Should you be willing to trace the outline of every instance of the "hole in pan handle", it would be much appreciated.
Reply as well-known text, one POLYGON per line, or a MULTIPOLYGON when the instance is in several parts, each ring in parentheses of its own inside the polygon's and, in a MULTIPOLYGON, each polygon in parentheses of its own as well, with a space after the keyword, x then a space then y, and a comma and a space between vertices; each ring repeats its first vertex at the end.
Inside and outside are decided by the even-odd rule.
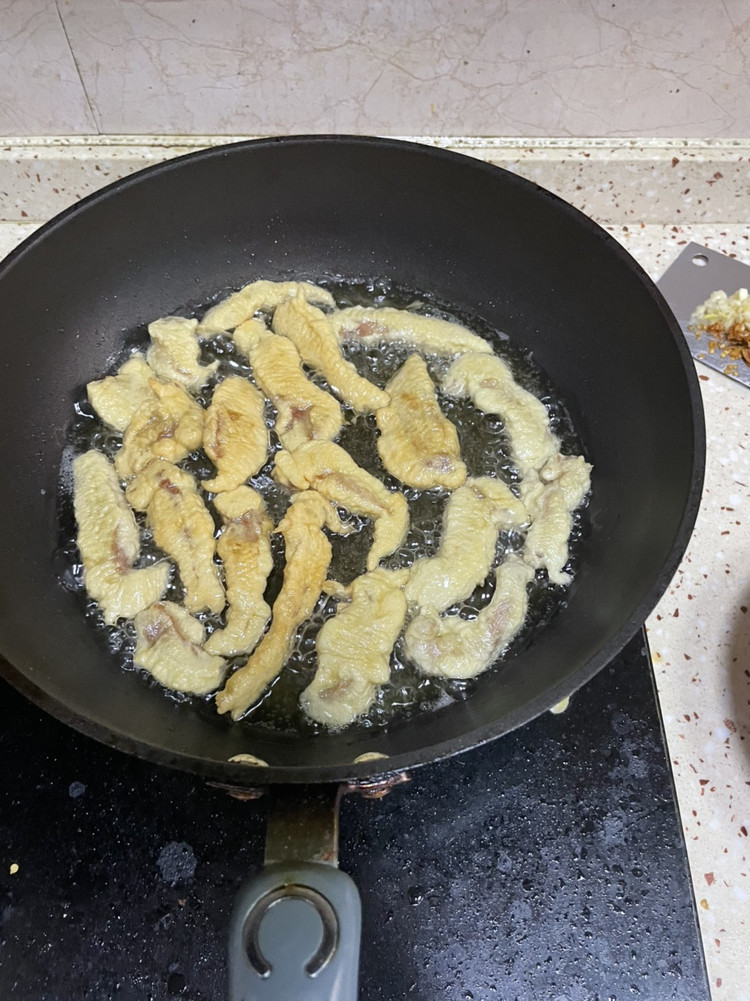
MULTIPOLYGON (((303 968, 306 975, 316 977, 334 957, 338 945, 339 927, 336 912, 326 897, 311 887, 292 882, 270 891, 257 901, 250 912, 244 927, 245 950, 251 965, 261 977, 269 977, 274 967, 267 959, 261 946, 261 928, 267 913, 271 908, 284 902, 297 901, 311 907, 319 919, 322 927, 319 945, 303 968)), ((302 912, 295 925, 294 910, 291 911, 292 926, 296 928, 297 937, 305 936, 312 915, 302 912)), ((281 919, 283 925, 288 928, 289 907, 283 908, 286 912, 281 919)))
POLYGON ((264 868, 259 875, 244 884, 236 899, 230 925, 229 948, 229 1001, 288 1001, 356 1001, 357 995, 361 917, 361 908, 358 890, 349 876, 329 864, 313 862, 275 863, 264 868))

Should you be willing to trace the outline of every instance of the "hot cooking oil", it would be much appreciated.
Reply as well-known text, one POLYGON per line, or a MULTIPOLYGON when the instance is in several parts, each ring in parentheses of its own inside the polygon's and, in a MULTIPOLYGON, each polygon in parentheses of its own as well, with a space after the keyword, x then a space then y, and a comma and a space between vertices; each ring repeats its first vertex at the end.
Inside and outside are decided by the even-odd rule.
MULTIPOLYGON (((515 347, 506 333, 491 328, 483 320, 457 312, 436 299, 385 281, 317 281, 331 291, 340 307, 355 305, 409 308, 460 323, 489 340, 497 354, 510 365, 517 382, 544 402, 563 453, 582 454, 583 450, 564 405, 530 354, 515 347)), ((96 603, 87 598, 75 539, 70 468, 73 456, 95 447, 112 459, 122 444, 122 435, 106 427, 85 398, 76 404, 61 474, 59 567, 61 583, 79 595, 82 607, 102 645, 126 669, 133 670, 134 628, 129 621, 106 627, 96 603)), ((346 422, 337 441, 357 463, 392 489, 403 491, 410 509, 410 529, 402 545, 381 563, 388 568, 409 567, 418 557, 435 555, 439 547, 443 512, 449 494, 441 490, 422 491, 404 486, 384 469, 377 451, 377 426, 373 414, 357 414, 342 404, 346 422)), ((337 600, 322 594, 311 618, 298 629, 293 651, 281 675, 239 724, 288 732, 324 733, 324 728, 306 717, 299 708, 299 697, 314 675, 316 664, 315 639, 324 621, 336 611, 337 600)), ((477 682, 424 677, 408 662, 400 638, 393 649, 391 680, 378 691, 371 708, 354 726, 370 729, 468 697, 477 682)), ((449 397, 437 390, 442 411, 456 427, 468 475, 499 477, 517 492, 518 476, 501 418, 480 412, 469 400, 449 397)), ((354 531, 349 536, 330 535, 333 553, 328 577, 346 585, 365 570, 366 556, 372 541, 372 523, 342 511, 342 516, 354 531)), ((399 344, 367 345, 347 341, 343 353, 363 375, 382 388, 409 356, 411 349, 399 344)), ((530 586, 528 617, 507 655, 531 641, 533 634, 564 604, 566 589, 550 583, 542 570, 530 586)), ((230 374, 253 378, 248 360, 236 350, 230 335, 217 335, 202 343, 201 364, 218 363, 216 377, 196 398, 203 407, 209 406, 215 384, 230 374)), ((281 521, 291 494, 272 479, 273 456, 280 446, 274 431, 275 410, 268 402, 265 419, 272 435, 268 463, 248 482, 262 494, 274 525, 281 521)), ((447 612, 472 619, 491 600, 494 589, 492 575, 465 601, 447 612)), ((283 539, 277 533, 272 536, 274 568, 268 580, 266 599, 271 605, 281 586, 284 562, 283 539)), ((142 514, 135 514, 141 530, 141 566, 163 559, 142 514)), ((199 480, 212 475, 214 467, 200 448, 178 464, 199 480)), ((495 564, 508 553, 522 551, 525 536, 520 531, 500 532, 495 564)), ((126 358, 149 344, 146 328, 131 332, 125 350, 111 370, 115 372, 126 358)), ((576 513, 570 548, 570 567, 574 571, 586 516, 585 509, 576 513)), ((212 699, 165 692, 172 699, 192 702, 199 710, 214 713, 212 699)), ((452 359, 429 357, 427 366, 437 385, 452 359)), ((166 599, 179 602, 184 594, 178 572, 174 568, 166 599)), ((223 615, 198 614, 208 633, 223 626, 223 615)), ((219 531, 222 523, 212 503, 212 494, 204 495, 219 531)), ((246 662, 244 656, 228 660, 230 670, 246 662)), ((145 684, 156 684, 146 673, 137 669, 145 684)), ((313 381, 327 389, 323 379, 312 374, 313 381)), ((213 301, 194 311, 200 316, 213 301)), ((183 307, 174 313, 190 315, 183 307)))

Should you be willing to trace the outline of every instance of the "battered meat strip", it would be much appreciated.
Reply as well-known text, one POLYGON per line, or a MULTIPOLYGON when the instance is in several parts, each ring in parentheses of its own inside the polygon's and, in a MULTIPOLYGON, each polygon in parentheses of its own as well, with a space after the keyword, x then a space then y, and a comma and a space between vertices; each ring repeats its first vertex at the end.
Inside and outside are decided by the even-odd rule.
POLYGON ((403 541, 408 530, 409 514, 407 502, 401 493, 389 491, 382 483, 354 462, 349 453, 333 442, 306 442, 292 451, 279 451, 276 456, 274 478, 283 485, 295 490, 306 490, 312 487, 332 503, 355 514, 371 518, 374 522, 373 544, 367 558, 367 569, 373 571, 383 557, 393 552, 403 541))
POLYGON ((466 620, 456 615, 440 616, 432 611, 418 615, 409 624, 405 632, 405 652, 422 673, 456 679, 468 679, 480 674, 498 658, 518 632, 524 623, 528 606, 527 585, 533 577, 533 572, 520 557, 511 555, 497 570, 495 590, 492 600, 473 620, 466 620))
POLYGON ((302 693, 300 702, 303 709, 311 718, 331 728, 340 728, 350 723, 369 709, 379 686, 387 683, 390 677, 390 659, 394 644, 403 626, 407 608, 403 588, 408 576, 408 570, 390 570, 378 568, 355 579, 342 593, 350 602, 340 606, 335 615, 326 621, 318 634, 316 642, 318 665, 313 681, 302 693))
POLYGON ((299 294, 305 295, 310 301, 333 307, 335 303, 333 297, 328 291, 306 282, 276 282, 260 279, 245 286, 208 310, 198 326, 198 333, 202 335, 219 333, 233 330, 245 321, 253 317, 255 313, 262 310, 267 311, 275 308, 285 301, 299 294))
POLYGON ((303 370, 299 353, 290 340, 270 332, 260 320, 248 320, 234 331, 234 341, 240 351, 247 356, 252 366, 254 378, 277 410, 276 430, 283 446, 292 450, 305 441, 333 439, 340 432, 343 420, 340 404, 333 396, 312 383, 303 370))
POLYGON ((102 453, 92 450, 77 456, 73 463, 74 510, 78 528, 77 543, 84 567, 84 583, 88 593, 101 607, 105 623, 111 625, 121 618, 129 618, 159 599, 167 589, 171 567, 168 562, 162 561, 135 571, 133 565, 140 555, 140 533, 132 511, 127 503, 112 463, 102 453))
POLYGON ((573 523, 573 513, 582 503, 590 488, 590 474, 592 467, 580 456, 565 456, 558 453, 547 461, 538 475, 528 476, 521 485, 521 494, 532 521, 525 543, 524 560, 533 569, 546 567, 550 582, 563 585, 570 583, 571 575, 563 570, 569 557, 569 540, 573 523))
POLYGON ((442 413, 437 398, 434 385, 424 360, 418 354, 412 354, 390 380, 387 386, 390 403, 376 411, 376 420, 381 433, 377 441, 377 449, 386 469, 405 484, 422 489, 441 488, 452 490, 460 486, 466 479, 466 468, 460 456, 460 448, 456 428, 442 413))
POLYGON ((200 405, 177 383, 162 383, 153 377, 148 383, 152 396, 142 403, 131 419, 124 434, 123 444, 115 459, 115 466, 119 475, 124 479, 129 479, 155 458, 176 462, 201 445, 203 438, 204 412, 200 405))
POLYGON ((218 361, 206 366, 199 364, 200 348, 197 333, 197 320, 174 316, 159 318, 147 326, 152 343, 146 355, 149 365, 161 379, 178 383, 191 391, 197 391, 207 384, 218 366, 218 361))
POLYGON ((269 435, 264 416, 265 400, 261 393, 245 378, 238 376, 229 376, 217 386, 205 415, 203 437, 203 448, 217 469, 217 476, 201 481, 204 489, 216 493, 232 490, 241 485, 259 470, 266 460, 269 444, 269 435))
POLYGON ((389 307, 377 308, 355 306, 335 311, 329 316, 338 336, 341 340, 353 339, 369 345, 385 342, 403 343, 425 354, 447 357, 468 352, 492 353, 492 347, 487 341, 457 323, 404 310, 389 307))
POLYGON ((458 358, 451 366, 442 383, 443 389, 448 395, 469 397, 478 409, 501 417, 508 435, 513 458, 522 476, 540 467, 559 450, 559 442, 550 429, 547 409, 542 402, 515 382, 509 366, 496 355, 470 353, 458 358))
POLYGON ((133 657, 135 665, 148 671, 160 684, 174 691, 203 695, 216 689, 223 679, 226 665, 222 657, 210 655, 203 647, 205 628, 181 606, 168 601, 159 601, 135 616, 136 645, 133 657))
POLYGON ((498 534, 502 529, 519 529, 528 524, 529 518, 525 506, 502 481, 489 477, 470 478, 450 496, 444 512, 440 547, 436 556, 419 558, 412 566, 405 592, 409 606, 440 614, 452 605, 469 597, 477 586, 487 578, 495 559, 498 534))
POLYGON ((369 412, 385 405, 390 401, 388 394, 360 375, 352 363, 344 359, 333 324, 327 315, 307 302, 301 294, 289 299, 276 308, 272 322, 273 331, 290 339, 297 349, 304 363, 324 377, 334 393, 359 412, 369 412))
POLYGON ((214 555, 215 545, 213 520, 197 490, 195 479, 187 472, 167 461, 154 459, 129 483, 125 497, 136 510, 146 511, 156 544, 176 561, 185 590, 184 605, 192 613, 203 611, 220 612, 225 606, 225 597, 214 555))
POLYGON ((266 689, 277 677, 291 653, 298 628, 312 613, 321 594, 331 557, 331 545, 322 528, 331 524, 332 506, 316 491, 306 491, 295 496, 277 530, 283 535, 285 544, 285 566, 282 586, 273 606, 271 625, 246 663, 228 678, 225 687, 215 696, 218 713, 230 712, 235 721, 261 697, 266 689))
POLYGON ((222 516, 225 526, 217 541, 217 550, 224 567, 228 608, 225 627, 212 633, 205 645, 207 651, 225 656, 232 656, 252 651, 261 636, 271 614, 271 609, 264 599, 267 580, 273 565, 270 542, 272 522, 267 515, 262 496, 249 486, 240 486, 234 490, 220 494, 215 499, 214 504, 222 516))
POLYGON ((125 362, 114 376, 110 376, 88 383, 87 388, 88 398, 99 417, 109 426, 121 432, 125 431, 135 413, 143 403, 153 399, 154 394, 149 384, 155 374, 142 354, 136 354, 125 362))

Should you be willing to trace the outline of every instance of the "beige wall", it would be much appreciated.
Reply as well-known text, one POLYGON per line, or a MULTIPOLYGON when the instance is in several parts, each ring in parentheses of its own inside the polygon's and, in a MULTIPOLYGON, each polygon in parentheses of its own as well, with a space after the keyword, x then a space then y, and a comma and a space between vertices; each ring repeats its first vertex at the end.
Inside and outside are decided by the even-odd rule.
POLYGON ((1 135, 112 134, 262 134, 329 131, 405 135, 680 137, 737 137, 750 135, 750 2, 741 0, 365 0, 91 0, 0 0, 0 131, 1 135))

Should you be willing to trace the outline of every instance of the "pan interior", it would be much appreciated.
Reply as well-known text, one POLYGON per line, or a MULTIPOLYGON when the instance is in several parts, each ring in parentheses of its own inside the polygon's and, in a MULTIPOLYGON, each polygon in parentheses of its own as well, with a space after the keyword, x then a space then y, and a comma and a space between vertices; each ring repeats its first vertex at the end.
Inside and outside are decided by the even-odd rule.
POLYGON ((1 596, 0 647, 12 666, 11 679, 70 721, 123 748, 222 779, 238 774, 226 759, 248 752, 270 762, 275 776, 294 781, 341 778, 363 771, 351 762, 365 752, 385 753, 396 768, 455 751, 518 726, 578 687, 611 658, 641 623, 673 574, 695 517, 702 475, 702 424, 694 375, 675 324, 652 284, 617 245, 581 214, 539 188, 485 164, 412 144, 340 137, 304 137, 244 144, 198 154, 145 171, 92 197, 51 223, 10 257, 0 273, 0 307, 12 340, 3 356, 8 419, 0 447, 3 573, 1 596), (309 737, 232 727, 188 704, 176 704, 104 655, 70 593, 59 585, 57 479, 69 416, 87 381, 110 369, 127 333, 182 304, 199 303, 255 278, 335 279, 377 277, 417 290, 506 333, 550 375, 594 466, 589 533, 581 545, 580 566, 565 609, 501 671, 482 676, 469 698, 382 729, 309 737))
MULTIPOLYGON (((514 373, 517 382, 545 403, 551 425, 565 454, 582 454, 582 445, 549 380, 536 367, 530 354, 518 351, 502 333, 489 329, 479 318, 453 315, 448 304, 430 301, 417 290, 400 288, 381 282, 315 280, 330 291, 339 307, 354 306, 408 308, 462 324, 485 337, 514 373)), ((63 460, 60 514, 60 564, 63 583, 80 595, 80 611, 98 631, 103 653, 114 654, 124 668, 132 670, 136 631, 128 619, 108 627, 97 604, 86 596, 76 538, 70 465, 74 456, 93 448, 114 459, 123 437, 106 426, 85 398, 76 404, 76 414, 68 431, 69 446, 63 460)), ((377 450, 377 426, 374 414, 359 414, 344 404, 344 426, 336 440, 369 474, 405 496, 410 508, 410 527, 405 541, 380 564, 394 570, 411 566, 416 558, 436 555, 441 539, 441 528, 448 492, 441 490, 406 488, 385 470, 377 450)), ((300 695, 310 682, 317 666, 315 647, 317 633, 325 620, 335 613, 339 601, 322 595, 312 616, 299 628, 293 652, 281 675, 241 725, 313 735, 325 733, 323 725, 308 718, 299 706, 300 695)), ((399 721, 453 700, 469 698, 476 682, 420 675, 406 655, 402 638, 395 646, 391 681, 378 689, 372 706, 357 723, 363 732, 399 721)), ((501 420, 476 409, 469 400, 447 396, 438 390, 441 407, 458 431, 462 459, 466 462, 469 476, 492 476, 514 487, 520 479, 501 420)), ((368 551, 372 543, 372 525, 363 518, 345 517, 354 534, 329 536, 334 551, 327 577, 346 585, 365 572, 368 551)), ((347 342, 343 352, 362 374, 383 388, 415 349, 402 344, 382 344, 376 347, 347 342)), ((527 621, 504 660, 522 650, 563 605, 568 588, 553 584, 541 572, 532 584, 527 621)), ((219 365, 215 379, 196 395, 200 405, 209 406, 215 385, 227 376, 252 376, 252 368, 228 335, 215 335, 204 340, 201 362, 219 365)), ((273 454, 281 447, 269 412, 271 457, 250 482, 263 498, 275 525, 287 512, 290 494, 273 481, 273 454)), ((271 537, 274 561, 265 596, 270 607, 280 590, 284 566, 283 547, 277 534, 271 537)), ((463 616, 472 616, 489 603, 494 591, 492 574, 459 606, 463 616)), ((179 463, 199 481, 213 475, 211 463, 200 448, 179 463)), ((509 530, 499 532, 497 560, 523 549, 524 532, 509 530)), ((144 352, 150 344, 147 330, 131 331, 113 371, 136 351, 144 352)), ((576 514, 569 561, 574 567, 587 520, 585 508, 576 514)), ((438 388, 453 359, 433 356, 427 358, 428 367, 438 388)), ((212 695, 191 700, 196 710, 216 713, 212 695)), ((181 603, 185 594, 178 580, 173 581, 165 598, 181 603)), ((222 626, 222 617, 199 612, 197 618, 210 628, 222 626)), ((147 534, 143 551, 151 559, 164 558, 147 534)), ((230 658, 229 669, 243 665, 246 655, 230 658)), ((207 503, 218 529, 222 522, 210 499, 207 503)), ((313 375, 312 380, 328 390, 326 382, 313 375)), ((187 697, 169 692, 179 702, 187 697)))

